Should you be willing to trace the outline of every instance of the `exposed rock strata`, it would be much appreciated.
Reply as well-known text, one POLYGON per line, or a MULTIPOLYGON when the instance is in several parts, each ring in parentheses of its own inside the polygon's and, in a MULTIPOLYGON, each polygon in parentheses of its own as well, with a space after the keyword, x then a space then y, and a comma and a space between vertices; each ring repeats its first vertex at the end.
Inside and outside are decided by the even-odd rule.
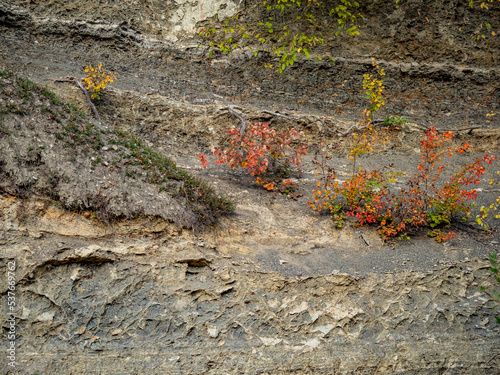
MULTIPOLYGON (((195 22, 221 8, 228 16, 236 10, 234 2, 210 2, 212 8, 200 10, 201 1, 101 1, 98 7, 93 2, 4 0, 0 4, 0 68, 11 68, 57 90, 60 95, 84 108, 78 89, 53 81, 58 77, 82 75, 81 66, 102 60, 119 78, 99 109, 107 123, 145 138, 182 165, 217 183, 216 187, 238 201, 236 214, 198 236, 157 219, 117 222, 111 226, 97 222, 89 215, 65 211, 41 196, 28 201, 6 195, 0 196, 0 304, 6 306, 6 262, 16 260, 18 317, 17 368, 12 374, 198 374, 202 373, 313 374, 497 374, 500 367, 499 331, 485 296, 478 291, 479 285, 494 286, 484 258, 487 252, 498 251, 497 237, 463 231, 448 248, 421 237, 391 248, 367 229, 368 247, 355 229, 333 230, 328 219, 306 211, 302 204, 268 197, 240 175, 213 170, 202 172, 193 151, 208 151, 225 126, 235 122, 220 106, 239 103, 251 120, 272 120, 261 111, 267 109, 322 115, 329 124, 343 130, 355 122, 366 103, 361 89, 362 75, 371 69, 371 57, 376 57, 386 70, 387 114, 406 115, 416 127, 400 133, 386 151, 395 162, 405 164, 414 159, 421 125, 433 124, 441 128, 480 127, 462 135, 482 150, 498 150, 499 115, 487 119, 484 114, 499 110, 498 38, 481 45, 458 31, 468 2, 412 1, 399 10, 376 2, 366 8, 367 19, 357 44, 341 39, 328 51, 338 62, 333 66, 323 62, 300 61, 288 76, 276 76, 244 53, 206 59, 193 39, 195 22)), ((317 128, 301 122, 312 145, 316 142, 317 128)), ((1 354, 0 369, 7 369, 6 357, 1 354)), ((489 201, 499 194, 487 191, 489 201)), ((380 163, 376 156, 367 162, 380 163)), ((2 318, 4 333, 8 323, 2 318)))
MULTIPOLYGON (((163 237, 161 241, 144 237, 136 240, 115 238, 106 240, 62 239, 50 235, 35 241, 26 237, 4 248, 6 260, 16 259, 18 263, 18 302, 22 309, 17 323, 21 334, 17 353, 21 373, 75 374, 89 372, 110 374, 152 373, 156 374, 241 373, 318 373, 365 374, 380 373, 417 374, 428 373, 467 374, 496 374, 499 364, 498 331, 486 306, 487 299, 477 290, 477 286, 491 281, 485 262, 473 260, 427 272, 356 276, 340 273, 327 276, 291 278, 273 272, 259 273, 250 266, 238 265, 216 255, 215 249, 204 247, 203 254, 191 244, 179 248, 182 237, 163 237)), ((2 280, 2 296, 6 287, 2 280)))

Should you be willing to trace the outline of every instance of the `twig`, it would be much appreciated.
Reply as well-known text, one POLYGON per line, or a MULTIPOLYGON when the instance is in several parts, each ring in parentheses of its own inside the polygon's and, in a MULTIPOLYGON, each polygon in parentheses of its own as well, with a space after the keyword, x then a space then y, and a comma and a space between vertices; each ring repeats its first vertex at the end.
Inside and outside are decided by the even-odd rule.
POLYGON ((296 120, 305 119, 311 122, 312 123, 319 122, 324 126, 326 126, 324 122, 324 121, 319 118, 315 118, 311 120, 310 116, 305 115, 299 116, 290 116, 282 114, 278 112, 273 112, 266 110, 264 110, 261 112, 270 114, 277 117, 281 117, 292 121, 296 120))
POLYGON ((261 112, 270 114, 277 117, 281 117, 291 121, 296 121, 298 120, 305 119, 308 121, 312 124, 317 122, 321 123, 322 126, 327 129, 330 130, 326 124, 321 118, 317 117, 313 117, 313 119, 312 120, 310 116, 305 115, 294 117, 296 116, 290 116, 282 114, 278 112, 273 112, 266 110, 264 110, 261 112))
MULTIPOLYGON (((295 117, 296 116, 290 116, 284 115, 278 112, 273 112, 266 110, 261 111, 278 117, 282 117, 291 121, 294 121, 302 119, 306 119, 312 124, 316 122, 320 122, 322 124, 323 128, 331 132, 338 133, 344 136, 350 133, 353 129, 360 130, 365 128, 371 124, 368 124, 364 126, 360 126, 356 124, 352 126, 347 130, 343 132, 339 130, 335 129, 330 129, 322 119, 318 117, 313 117, 311 120, 311 116, 304 115, 295 117)), ((383 121, 377 121, 373 124, 383 123, 383 121)))
POLYGON ((86 97, 88 102, 90 105, 98 122, 99 126, 101 124, 101 120, 97 110, 95 106, 92 102, 90 97, 88 93, 85 89, 81 83, 78 79, 76 79, 74 80, 78 87, 82 90, 86 97))
POLYGON ((199 251, 206 257, 207 257, 207 255, 198 245, 197 236, 196 238, 195 231, 195 226, 193 225, 192 224, 193 241, 194 244, 199 251))
POLYGON ((372 123, 370 121, 367 125, 363 126, 359 126, 359 124, 352 125, 351 127, 344 132, 343 132, 336 130, 342 135, 346 135, 350 133, 353 129, 357 130, 361 130, 367 127, 372 123))
MULTIPOLYGON (((347 130, 343 131, 336 129, 332 129, 324 120, 319 117, 305 115, 297 116, 292 116, 268 110, 261 110, 260 112, 268 114, 276 117, 280 117, 290 121, 306 120, 311 124, 318 122, 322 125, 324 130, 334 133, 338 133, 343 137, 356 130, 362 130, 371 125, 377 126, 385 124, 386 119, 374 119, 365 125, 355 124, 348 128, 347 130)), ((241 121, 242 126, 240 130, 241 134, 243 134, 247 126, 247 122, 244 118, 239 110, 235 109, 233 105, 219 108, 219 110, 227 110, 241 121)), ((447 131, 460 132, 466 131, 470 134, 471 131, 477 129, 483 129, 480 127, 468 127, 470 128, 458 129, 438 129, 439 133, 447 131)), ((430 128, 425 125, 416 125, 422 130, 430 128)))
POLYGON ((98 126, 101 130, 101 119, 98 112, 89 95, 87 91, 83 86, 79 79, 78 79, 74 77, 67 77, 63 79, 56 79, 55 82, 74 82, 81 90, 84 94, 87 100, 87 101, 91 107, 95 117, 98 122, 98 126))
MULTIPOLYGON (((290 116, 276 112, 272 112, 268 110, 263 110, 260 112, 269 114, 276 117, 281 117, 286 119, 290 121, 297 121, 303 119, 307 120, 312 124, 316 122, 320 122, 326 130, 332 131, 325 123, 321 118, 311 118, 311 116, 304 115, 300 116, 290 116)), ((247 122, 234 107, 235 106, 230 105, 230 106, 220 108, 221 111, 226 109, 240 120, 242 124, 240 131, 242 135, 247 125, 247 122)), ((338 129, 334 131, 339 132, 338 129)))
POLYGON ((226 107, 219 108, 219 110, 223 110, 227 109, 230 113, 237 117, 241 122, 242 126, 241 125, 240 131, 241 135, 243 135, 247 125, 247 121, 240 115, 239 111, 235 109, 233 105, 230 105, 226 107))
MULTIPOLYGON (((383 124, 385 120, 374 120, 370 123, 364 126, 360 126, 359 124, 352 125, 350 128, 345 131, 341 131, 337 129, 332 129, 326 124, 324 120, 319 117, 315 117, 306 115, 296 116, 291 116, 287 115, 277 112, 273 112, 269 110, 261 110, 262 114, 263 113, 269 114, 276 117, 280 117, 290 121, 296 121, 304 119, 313 124, 318 122, 322 125, 324 129, 330 132, 337 133, 344 136, 355 130, 361 130, 371 125, 378 125, 383 124)), ((233 105, 228 106, 219 108, 219 110, 227 110, 241 121, 242 126, 240 130, 241 134, 243 134, 247 126, 247 122, 240 113, 242 113, 235 109, 233 105)))

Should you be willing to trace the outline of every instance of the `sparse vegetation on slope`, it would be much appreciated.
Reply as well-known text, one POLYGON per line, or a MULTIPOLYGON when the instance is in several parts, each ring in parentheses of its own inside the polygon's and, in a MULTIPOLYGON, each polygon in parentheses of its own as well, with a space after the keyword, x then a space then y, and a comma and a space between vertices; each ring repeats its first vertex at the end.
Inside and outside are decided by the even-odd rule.
POLYGON ((219 216, 233 212, 233 203, 218 194, 205 183, 178 168, 174 162, 147 146, 140 140, 118 130, 99 130, 86 115, 70 104, 63 103, 50 91, 12 73, 0 72, 0 170, 0 191, 23 197, 33 194, 46 195, 60 201, 65 208, 76 210, 94 210, 99 218, 106 221, 141 216, 154 216, 189 226, 198 226, 213 223, 219 216))

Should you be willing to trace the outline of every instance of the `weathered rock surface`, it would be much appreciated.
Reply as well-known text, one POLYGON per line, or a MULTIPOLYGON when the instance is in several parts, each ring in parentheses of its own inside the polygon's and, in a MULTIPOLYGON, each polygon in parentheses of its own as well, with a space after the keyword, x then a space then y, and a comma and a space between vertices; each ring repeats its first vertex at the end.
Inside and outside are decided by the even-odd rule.
MULTIPOLYGON (((262 66, 263 61, 253 59, 251 53, 238 51, 228 58, 220 54, 209 60, 204 52, 196 47, 199 43, 192 30, 181 35, 174 32, 168 20, 180 9, 186 9, 185 13, 195 12, 201 1, 180 5, 184 2, 153 2, 147 6, 132 2, 125 5, 105 0, 101 6, 76 6, 74 2, 47 2, 45 6, 8 0, 1 4, 2 35, 0 53, 0 63, 39 81, 67 75, 81 76, 81 66, 99 61, 118 74, 116 88, 164 96, 195 104, 239 104, 243 106, 339 116, 351 120, 356 119, 366 103, 362 88, 363 75, 372 71, 371 58, 375 56, 385 70, 386 106, 380 116, 389 114, 405 116, 413 122, 432 124, 439 128, 500 127, 498 117, 484 117, 488 113, 497 110, 500 96, 498 59, 500 55, 498 38, 489 38, 487 42, 476 41, 472 25, 479 25, 486 20, 481 12, 467 13, 468 6, 465 2, 417 1, 402 5, 397 11, 391 3, 374 2, 362 10, 367 19, 363 22, 362 33, 357 40, 341 38, 330 43, 324 52, 336 59, 335 65, 325 61, 299 61, 288 73, 281 76, 262 66), (173 36, 182 38, 175 44, 169 40, 173 36), (465 27, 461 20, 467 18, 465 27)), ((487 19, 497 29, 498 9, 493 8, 487 19)), ((234 9, 233 2, 228 2, 222 13, 230 15, 234 9)))
MULTIPOLYGON (((477 290, 478 285, 490 284, 491 279, 485 262, 476 259, 426 272, 404 272, 355 276, 340 272, 331 275, 293 278, 274 272, 258 272, 253 265, 241 265, 219 256, 215 248, 205 246, 198 250, 189 238, 170 236, 131 238, 112 237, 91 240, 44 235, 40 240, 21 235, 13 244, 3 246, 2 273, 7 260, 17 260, 18 328, 18 367, 21 374, 78 374, 87 373, 112 374, 151 373, 157 374, 242 373, 340 373, 344 374, 375 373, 421 374, 426 373, 464 374, 468 373, 497 374, 499 366, 498 330, 494 324, 485 296, 477 290)), ((1 292, 5 295, 6 285, 2 279, 1 292)), ((2 368, 7 368, 3 357, 2 368)))
MULTIPOLYGON (((2 310, 7 304, 7 262, 16 261, 17 367, 10 371, 4 352, 0 358, 0 372, 12 374, 291 374, 498 374, 500 367, 500 335, 485 295, 478 292, 478 286, 494 287, 485 257, 488 252, 498 251, 499 236, 457 228, 458 236, 445 247, 419 235, 406 243, 385 244, 373 229, 333 229, 329 218, 311 213, 300 199, 297 203, 257 189, 249 177, 215 168, 202 170, 197 161, 196 152, 208 152, 222 136, 225 127, 238 121, 220 107, 237 103, 250 120, 286 124, 265 114, 264 109, 320 115, 331 128, 346 129, 355 122, 366 103, 361 89, 362 75, 371 70, 371 57, 376 57, 386 70, 387 104, 384 114, 406 115, 413 124, 393 137, 384 150, 384 160, 406 167, 415 158, 422 125, 433 124, 440 128, 466 128, 461 137, 481 150, 498 152, 500 116, 484 117, 487 112, 498 111, 500 94, 498 38, 482 44, 459 31, 468 2, 413 1, 396 10, 388 3, 373 2, 362 11, 368 15, 357 43, 341 38, 324 51, 337 59, 337 64, 301 60, 288 75, 277 76, 243 53, 206 59, 193 38, 196 22, 218 10, 229 16, 243 5, 234 2, 168 1, 104 1, 99 2, 2 0, 0 4, 0 68, 12 69, 54 89, 60 96, 84 109, 87 103, 76 87, 53 80, 61 76, 82 76, 81 66, 101 61, 119 77, 97 108, 107 124, 143 137, 183 167, 208 180, 238 203, 235 215, 198 234, 157 219, 122 220, 109 225, 98 222, 88 215, 65 211, 45 197, 0 196, 0 296, 3 334, 9 327, 2 310)), ((318 123, 298 122, 312 147, 319 142, 318 123)), ((311 162, 306 159, 302 192, 306 195, 313 183, 311 162)), ((484 186, 484 202, 491 202, 499 193, 484 186)), ((382 161, 379 155, 363 161, 377 167, 382 161)), ((350 140, 330 135, 329 140, 345 145, 350 140)), ((339 171, 345 171, 345 160, 338 157, 339 171)), ((496 8, 492 11, 493 27, 499 18, 496 8)), ((483 20, 475 13, 468 24, 483 20)))

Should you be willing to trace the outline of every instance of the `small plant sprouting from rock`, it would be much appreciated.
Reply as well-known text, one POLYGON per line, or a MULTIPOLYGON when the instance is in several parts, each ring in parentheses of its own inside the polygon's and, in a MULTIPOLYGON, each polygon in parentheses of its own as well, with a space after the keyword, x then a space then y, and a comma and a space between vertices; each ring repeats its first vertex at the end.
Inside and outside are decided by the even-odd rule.
MULTIPOLYGON (((494 275, 496 281, 500 286, 500 276, 499 265, 497 261, 497 253, 488 254, 488 258, 491 265, 489 269, 494 275)), ((491 292, 487 291, 485 287, 482 286, 478 288, 485 293, 490 299, 490 300, 496 304, 490 309, 492 310, 500 306, 500 292, 497 290, 492 290, 491 292)), ((496 315, 495 319, 497 324, 500 324, 500 317, 496 315)))
POLYGON ((84 79, 84 84, 86 85, 86 89, 92 92, 91 97, 93 99, 100 100, 100 96, 103 89, 104 90, 109 83, 113 82, 113 79, 117 77, 113 72, 109 71, 107 73, 103 67, 102 62, 95 68, 91 65, 85 68, 87 75, 84 79))

